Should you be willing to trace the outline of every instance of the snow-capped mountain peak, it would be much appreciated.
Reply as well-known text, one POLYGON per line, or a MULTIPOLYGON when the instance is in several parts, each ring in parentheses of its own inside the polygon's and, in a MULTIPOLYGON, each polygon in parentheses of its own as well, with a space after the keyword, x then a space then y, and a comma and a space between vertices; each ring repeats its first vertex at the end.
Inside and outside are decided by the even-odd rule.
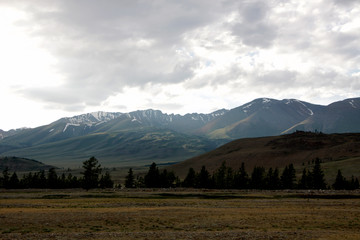
POLYGON ((90 126, 109 121, 114 119, 122 115, 122 113, 116 113, 99 111, 98 112, 94 112, 75 116, 71 117, 63 118, 67 123, 74 125, 80 125, 84 124, 90 126))

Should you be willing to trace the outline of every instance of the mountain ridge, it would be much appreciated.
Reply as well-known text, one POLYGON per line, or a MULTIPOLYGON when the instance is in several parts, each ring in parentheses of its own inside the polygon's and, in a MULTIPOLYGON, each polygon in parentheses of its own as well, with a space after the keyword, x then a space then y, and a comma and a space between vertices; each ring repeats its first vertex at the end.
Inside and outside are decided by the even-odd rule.
POLYGON ((105 156, 108 162, 114 163, 118 158, 135 159, 122 146, 128 142, 139 146, 128 145, 138 155, 133 162, 136 166, 136 159, 141 159, 142 164, 148 156, 148 161, 167 162, 180 161, 186 157, 202 153, 236 139, 272 136, 291 133, 297 131, 315 131, 329 133, 360 132, 360 98, 347 99, 332 103, 326 106, 313 104, 295 99, 287 99, 279 100, 268 98, 259 98, 230 110, 222 109, 208 114, 196 113, 190 113, 185 115, 164 113, 159 110, 148 109, 135 111, 127 113, 101 111, 62 118, 47 125, 29 129, 23 129, 7 136, 0 140, 0 154, 11 156, 17 156, 36 159, 43 162, 61 166, 53 161, 62 161, 61 156, 68 158, 67 162, 71 161, 71 152, 76 150, 76 160, 91 154, 96 154, 98 158, 105 156), (104 150, 99 149, 94 139, 98 139, 104 150), (187 141, 192 143, 190 148, 185 147, 187 141), (137 141, 146 137, 151 140, 147 141, 137 141), (155 155, 151 154, 150 149, 154 149, 155 155), (167 139, 168 143, 157 141, 167 139), (161 149, 168 153, 161 155, 161 149), (173 155, 168 151, 169 147, 173 151, 173 155), (89 150, 88 141, 93 150, 89 150), (65 148, 69 152, 61 152, 65 148), (171 148, 174 144, 177 148, 171 148), (78 146, 77 150, 72 146, 78 146), (48 152, 50 148, 54 152, 48 152))

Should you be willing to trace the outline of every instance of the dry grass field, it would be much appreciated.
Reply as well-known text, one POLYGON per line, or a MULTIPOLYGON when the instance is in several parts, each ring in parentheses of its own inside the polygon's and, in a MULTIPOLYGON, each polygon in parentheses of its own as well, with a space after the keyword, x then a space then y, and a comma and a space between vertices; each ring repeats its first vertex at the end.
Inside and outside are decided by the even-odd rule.
POLYGON ((341 192, 314 193, 300 192, 204 191, 181 190, 177 189, 160 191, 144 190, 126 191, 122 190, 108 191, 58 190, 54 191, 36 190, 0 191, 0 239, 154 239, 333 239, 360 239, 360 192, 345 193, 341 192))

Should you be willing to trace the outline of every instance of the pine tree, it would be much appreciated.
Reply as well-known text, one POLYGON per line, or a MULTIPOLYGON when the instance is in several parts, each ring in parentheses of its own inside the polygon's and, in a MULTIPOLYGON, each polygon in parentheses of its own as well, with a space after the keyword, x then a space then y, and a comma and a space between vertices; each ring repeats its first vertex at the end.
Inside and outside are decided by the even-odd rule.
POLYGON ((160 187, 165 188, 169 188, 173 186, 175 179, 176 181, 175 173, 172 171, 168 172, 165 168, 160 174, 159 178, 160 180, 160 187))
POLYGON ((8 188, 11 189, 15 189, 20 187, 20 182, 16 173, 15 171, 11 176, 8 183, 8 188))
POLYGON ((3 184, 2 184, 4 188, 8 188, 9 181, 10 177, 9 173, 9 169, 10 168, 6 167, 5 168, 2 173, 3 173, 3 184))
POLYGON ((244 162, 242 162, 241 167, 240 167, 238 172, 235 174, 234 179, 234 187, 240 189, 245 189, 249 187, 249 177, 246 171, 244 162))
POLYGON ((280 187, 280 181, 279 172, 278 168, 275 168, 271 181, 273 189, 279 189, 280 187))
POLYGON ((335 181, 333 185, 333 188, 336 190, 346 189, 347 187, 346 181, 347 182, 345 178, 343 176, 340 169, 339 171, 338 169, 338 171, 335 181))
POLYGON ((114 184, 113 179, 112 181, 111 176, 109 172, 107 170, 104 176, 103 174, 100 179, 99 184, 100 188, 113 188, 114 184))
POLYGON ((266 188, 269 189, 278 189, 280 184, 279 173, 277 167, 274 171, 271 167, 268 171, 266 178, 266 188))
POLYGON ((347 184, 349 185, 349 189, 352 190, 359 189, 359 181, 357 177, 356 179, 353 175, 351 179, 351 181, 347 184))
POLYGON ((154 162, 153 162, 150 167, 148 172, 145 176, 144 180, 145 184, 146 187, 151 188, 156 188, 160 187, 160 175, 159 170, 154 162))
POLYGON ((195 182, 196 174, 194 169, 193 168, 189 168, 187 175, 184 180, 183 182, 183 186, 188 188, 192 188, 195 187, 195 182))
POLYGON ((58 178, 55 168, 50 168, 52 169, 49 169, 47 180, 47 187, 50 188, 58 188, 58 178))
POLYGON ((325 189, 326 187, 325 179, 324 178, 324 174, 321 168, 320 161, 320 159, 318 158, 316 158, 315 163, 313 170, 311 174, 312 176, 313 185, 313 189, 325 189))
POLYGON ((304 168, 302 174, 300 181, 299 179, 298 188, 301 189, 307 189, 309 186, 309 176, 308 172, 306 168, 304 168))
POLYGON ((83 184, 82 184, 84 189, 88 190, 92 188, 97 188, 99 183, 99 174, 100 176, 102 170, 100 165, 95 157, 91 157, 90 159, 83 162, 83 167, 85 171, 81 173, 84 175, 83 178, 83 184))
POLYGON ((225 188, 229 189, 234 187, 234 176, 233 169, 231 167, 227 167, 226 175, 225 180, 225 188))
POLYGON ((226 177, 227 171, 226 162, 224 161, 218 170, 214 173, 213 177, 215 186, 215 188, 222 189, 226 188, 226 177))
POLYGON ((266 185, 265 182, 265 171, 264 167, 254 167, 253 171, 251 175, 251 187, 254 189, 264 189, 266 185))
POLYGON ((135 187, 135 183, 134 176, 132 168, 130 168, 128 172, 128 175, 126 176, 125 185, 126 188, 133 188, 135 187))
POLYGON ((295 186, 296 176, 296 172, 294 168, 293 164, 289 164, 291 165, 285 167, 282 174, 281 179, 282 188, 287 189, 293 189, 295 186))
POLYGON ((360 186, 358 178, 356 178, 354 184, 354 189, 359 189, 360 187, 360 186))
POLYGON ((197 181, 196 187, 201 188, 210 188, 211 186, 210 175, 208 171, 206 170, 205 166, 202 166, 202 167, 199 174, 197 176, 197 181))
POLYGON ((46 171, 42 170, 39 172, 39 188, 46 188, 46 183, 47 185, 46 181, 47 183, 45 172, 46 171))

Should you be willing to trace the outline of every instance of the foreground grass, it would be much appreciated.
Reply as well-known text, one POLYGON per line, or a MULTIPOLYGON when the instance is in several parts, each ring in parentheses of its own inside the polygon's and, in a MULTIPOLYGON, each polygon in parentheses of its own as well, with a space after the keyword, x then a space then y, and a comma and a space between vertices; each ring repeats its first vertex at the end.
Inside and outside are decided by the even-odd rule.
POLYGON ((352 193, 341 199, 336 199, 338 195, 316 195, 311 198, 303 197, 305 193, 267 192, 215 191, 183 191, 175 190, 168 192, 154 191, 97 191, 87 192, 75 190, 59 191, 50 192, 42 191, 2 191, 0 197, 0 239, 360 239, 360 202, 359 193, 352 193), (346 198, 353 195, 356 198, 346 198))

